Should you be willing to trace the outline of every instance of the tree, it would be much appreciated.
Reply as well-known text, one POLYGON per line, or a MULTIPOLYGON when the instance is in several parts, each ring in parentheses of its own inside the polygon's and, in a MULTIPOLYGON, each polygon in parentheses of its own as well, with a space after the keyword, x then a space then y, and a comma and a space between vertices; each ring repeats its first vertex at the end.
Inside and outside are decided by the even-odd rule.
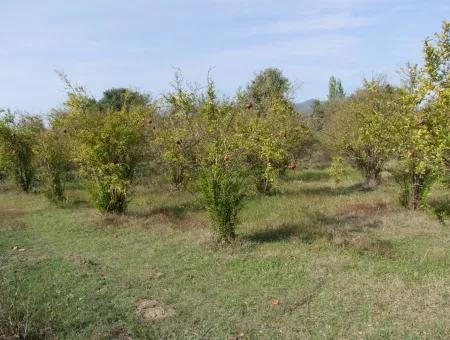
POLYGON ((264 116, 260 115, 256 112, 248 112, 244 109, 240 111, 239 120, 242 143, 245 147, 245 153, 247 162, 251 167, 255 175, 256 181, 256 186, 259 192, 266 194, 270 194, 274 186, 274 183, 279 174, 284 171, 289 163, 294 161, 294 153, 299 150, 301 144, 305 141, 308 134, 306 126, 301 120, 292 103, 283 97, 274 97, 266 104, 267 108, 264 116))
POLYGON ((256 186, 261 193, 268 194, 272 192, 274 182, 278 175, 286 169, 288 164, 293 161, 295 151, 301 151, 306 133, 306 125, 302 121, 290 97, 293 86, 279 69, 268 68, 257 74, 254 80, 249 83, 246 90, 238 95, 237 103, 238 117, 242 138, 242 142, 246 147, 247 162, 251 165, 256 176, 256 186))
POLYGON ((19 116, 6 111, 0 119, 0 162, 17 184, 24 192, 29 193, 36 181, 37 168, 36 155, 36 148, 40 133, 43 129, 43 124, 42 119, 36 116, 19 116))
POLYGON ((50 200, 56 202, 62 202, 65 198, 65 185, 67 181, 69 172, 72 167, 71 156, 72 158, 72 147, 70 139, 65 128, 59 126, 58 117, 59 116, 55 115, 50 119, 50 128, 43 130, 40 136, 38 149, 40 157, 42 179, 45 186, 45 192, 50 200))
POLYGON ((119 110, 113 106, 103 110, 88 96, 83 88, 70 85, 66 107, 67 112, 64 118, 64 122, 74 141, 75 151, 75 161, 80 165, 82 174, 88 183, 90 193, 98 209, 104 212, 113 212, 120 213, 124 212, 130 199, 130 191, 134 178, 136 167, 143 157, 146 143, 146 137, 150 128, 154 107, 147 105, 122 105, 119 110))
POLYGON ((202 99, 197 89, 187 84, 183 81, 181 73, 176 73, 172 91, 163 96, 163 104, 165 109, 159 121, 158 128, 155 132, 155 138, 154 142, 160 155, 164 162, 165 167, 169 172, 172 183, 178 187, 187 184, 188 180, 192 177, 196 167, 196 160, 198 153, 198 147, 202 134, 200 110, 202 99))
POLYGON ((381 77, 377 79, 365 80, 362 88, 358 89, 349 99, 341 102, 339 110, 331 117, 325 132, 326 138, 331 145, 361 171, 365 179, 365 186, 372 189, 381 183, 381 173, 392 152, 392 118, 397 109, 397 91, 381 77))
POLYGON ((329 80, 329 85, 328 100, 332 100, 337 98, 341 98, 345 97, 345 93, 342 85, 341 80, 337 79, 333 76, 331 76, 329 80))
POLYGON ((401 202, 406 207, 416 209, 426 204, 426 200, 432 184, 441 177, 450 152, 450 92, 449 88, 450 76, 450 23, 444 21, 441 33, 436 34, 434 39, 427 38, 424 43, 424 67, 408 64, 403 70, 404 76, 402 94, 402 105, 395 121, 396 153, 399 163, 393 170, 394 175, 401 187, 401 202))
POLYGON ((128 110, 134 106, 146 106, 151 103, 150 98, 148 94, 143 94, 133 90, 125 88, 112 88, 103 92, 103 97, 98 101, 98 105, 102 111, 106 111, 110 110, 119 111, 123 109, 128 110))
MULTIPOLYGON (((422 90, 419 84, 417 87, 412 85, 403 89, 402 94, 402 105, 398 113, 394 122, 395 153, 399 162, 390 170, 398 184, 401 186, 401 193, 400 200, 403 206, 415 209, 419 208, 424 202, 429 192, 430 187, 437 177, 439 168, 437 162, 442 150, 439 148, 438 141, 433 135, 433 122, 427 118, 433 114, 429 107, 425 106, 421 106, 422 98, 422 90)), ((412 68, 410 75, 414 73, 412 68)))
POLYGON ((443 160, 448 170, 450 170, 450 21, 444 21, 442 24, 442 32, 435 34, 435 39, 427 38, 424 43, 424 51, 425 67, 424 75, 422 79, 425 88, 432 97, 431 104, 435 116, 435 120, 437 124, 435 132, 443 148, 443 160))
POLYGON ((271 100, 274 98, 289 98, 290 93, 293 89, 293 87, 289 80, 283 75, 282 71, 276 68, 266 68, 257 74, 253 80, 248 84, 246 89, 238 95, 238 101, 240 105, 249 108, 253 108, 259 115, 264 116, 270 105, 271 100))
POLYGON ((244 149, 236 129, 235 111, 230 103, 217 99, 213 81, 208 81, 207 93, 202 102, 200 110, 204 124, 204 134, 199 146, 198 167, 197 177, 198 189, 210 215, 214 226, 221 240, 229 242, 236 236, 235 230, 239 213, 242 208, 247 192, 247 184, 250 174, 244 158, 244 149))
POLYGON ((311 126, 314 131, 321 131, 323 128, 325 123, 326 113, 326 102, 322 102, 318 99, 314 99, 311 106, 311 119, 312 123, 311 126))

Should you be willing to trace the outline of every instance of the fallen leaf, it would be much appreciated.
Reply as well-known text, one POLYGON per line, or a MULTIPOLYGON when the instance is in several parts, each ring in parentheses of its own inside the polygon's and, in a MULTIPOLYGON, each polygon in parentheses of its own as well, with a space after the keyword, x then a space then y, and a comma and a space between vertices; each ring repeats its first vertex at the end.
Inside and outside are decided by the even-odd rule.
POLYGON ((274 306, 276 306, 280 304, 280 301, 277 299, 272 299, 271 301, 271 305, 274 306))
POLYGON ((21 248, 17 251, 21 252, 25 251, 25 248, 21 248))

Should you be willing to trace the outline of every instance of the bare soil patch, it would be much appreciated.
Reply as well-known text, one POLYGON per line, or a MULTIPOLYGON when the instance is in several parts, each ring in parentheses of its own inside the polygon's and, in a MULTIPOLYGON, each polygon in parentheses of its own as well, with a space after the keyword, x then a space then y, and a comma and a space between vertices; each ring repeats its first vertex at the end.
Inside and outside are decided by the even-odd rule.
POLYGON ((153 320, 160 321, 170 317, 174 316, 176 312, 174 308, 165 306, 155 300, 146 299, 142 299, 137 302, 136 307, 136 313, 141 317, 146 320, 153 320))

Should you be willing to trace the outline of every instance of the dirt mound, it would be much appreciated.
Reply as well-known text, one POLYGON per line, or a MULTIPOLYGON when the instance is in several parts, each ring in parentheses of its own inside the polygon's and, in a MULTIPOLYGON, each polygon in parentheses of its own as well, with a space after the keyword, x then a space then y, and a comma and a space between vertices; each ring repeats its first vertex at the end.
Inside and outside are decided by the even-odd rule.
POLYGON ((137 309, 136 313, 141 317, 147 320, 163 320, 167 318, 171 317, 175 315, 175 309, 171 307, 165 307, 156 300, 142 299, 137 302, 137 309))

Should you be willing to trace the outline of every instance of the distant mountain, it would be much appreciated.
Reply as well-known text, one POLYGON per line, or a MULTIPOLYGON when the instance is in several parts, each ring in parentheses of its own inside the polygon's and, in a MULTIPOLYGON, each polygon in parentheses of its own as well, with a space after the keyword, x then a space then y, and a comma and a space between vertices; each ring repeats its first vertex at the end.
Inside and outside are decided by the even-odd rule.
POLYGON ((312 111, 312 105, 315 100, 316 99, 310 99, 303 102, 297 103, 295 105, 296 110, 299 112, 306 114, 310 114, 312 111))

